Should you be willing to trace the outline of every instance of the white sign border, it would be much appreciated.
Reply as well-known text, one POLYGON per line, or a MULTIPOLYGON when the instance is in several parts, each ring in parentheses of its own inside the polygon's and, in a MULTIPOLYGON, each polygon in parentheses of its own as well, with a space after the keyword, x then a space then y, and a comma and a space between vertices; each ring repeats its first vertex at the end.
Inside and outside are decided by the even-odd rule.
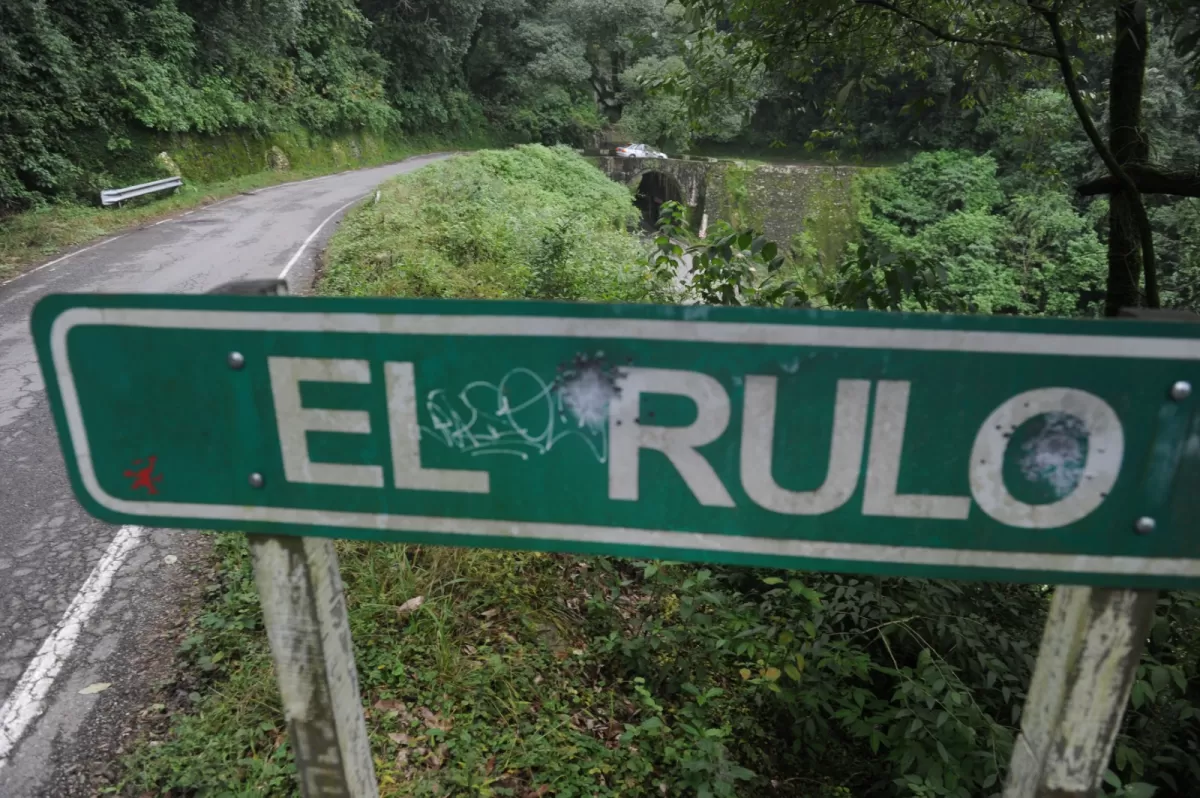
POLYGON ((271 332, 329 332, 386 334, 625 339, 932 351, 1200 361, 1200 339, 857 327, 705 321, 708 308, 688 308, 683 312, 692 319, 674 320, 519 316, 226 311, 84 307, 67 309, 54 320, 50 333, 51 353, 78 470, 84 488, 99 505, 121 514, 153 518, 173 517, 241 523, 272 523, 491 538, 585 543, 835 561, 886 562, 945 567, 1132 576, 1200 578, 1200 559, 1030 553, 814 541, 618 527, 191 503, 131 501, 111 496, 97 482, 77 391, 69 365, 66 336, 77 325, 271 332))

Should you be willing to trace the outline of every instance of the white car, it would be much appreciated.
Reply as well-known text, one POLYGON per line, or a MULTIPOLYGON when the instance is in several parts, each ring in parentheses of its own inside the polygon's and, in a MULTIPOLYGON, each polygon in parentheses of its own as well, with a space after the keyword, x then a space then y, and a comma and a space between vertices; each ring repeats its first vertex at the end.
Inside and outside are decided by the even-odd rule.
POLYGON ((669 157, 664 153, 654 149, 644 144, 635 143, 615 148, 617 157, 635 158, 651 158, 666 159, 669 157))

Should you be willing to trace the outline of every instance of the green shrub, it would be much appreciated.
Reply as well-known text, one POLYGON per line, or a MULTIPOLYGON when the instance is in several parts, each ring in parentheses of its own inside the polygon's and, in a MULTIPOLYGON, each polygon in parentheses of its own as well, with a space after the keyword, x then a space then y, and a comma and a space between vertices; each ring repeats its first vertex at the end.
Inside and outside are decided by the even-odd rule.
POLYGON ((527 145, 508 151, 483 151, 438 163, 383 185, 378 204, 368 204, 348 217, 329 249, 322 291, 333 294, 447 297, 528 298, 604 301, 644 301, 654 291, 638 261, 642 251, 638 238, 626 231, 637 219, 628 189, 615 183, 569 149, 527 145))
POLYGON ((896 167, 862 172, 855 179, 855 196, 864 243, 927 267, 946 271, 945 293, 983 312, 1068 315, 1088 312, 1101 295, 1107 269, 1104 250, 1090 220, 1075 211, 1066 195, 1052 189, 1006 196, 996 175, 996 163, 990 156, 948 151, 922 153, 896 167))

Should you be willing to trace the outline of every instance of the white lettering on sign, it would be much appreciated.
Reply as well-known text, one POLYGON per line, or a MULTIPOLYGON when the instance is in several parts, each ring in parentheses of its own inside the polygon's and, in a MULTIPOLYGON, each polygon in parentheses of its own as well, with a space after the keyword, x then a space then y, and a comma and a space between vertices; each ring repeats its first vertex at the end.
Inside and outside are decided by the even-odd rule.
POLYGON ((484 471, 440 469, 425 469, 420 462, 419 446, 420 428, 418 424, 414 370, 412 362, 390 362, 385 364, 385 371, 391 450, 395 486, 400 489, 441 491, 485 494, 489 492, 489 474, 484 471))
POLYGON ((715 440, 726 430, 731 412, 728 394, 716 379, 698 372, 645 368, 623 369, 619 395, 609 404, 609 497, 614 500, 637 501, 639 496, 639 453, 643 448, 663 453, 700 503, 705 506, 734 507, 734 502, 712 467, 696 449, 715 440), (639 417, 642 393, 664 394, 689 398, 696 405, 697 417, 691 425, 666 427, 649 424, 648 419, 639 417))
POLYGON ((863 506, 863 514, 870 516, 966 520, 970 509, 970 499, 966 497, 897 493, 909 400, 910 383, 906 381, 884 381, 877 383, 863 506))
POLYGON ((743 487, 753 501, 766 509, 779 513, 797 515, 818 515, 830 512, 846 504, 857 488, 861 467, 871 382, 863 380, 838 380, 827 473, 822 485, 816 491, 792 491, 780 487, 773 479, 773 448, 776 419, 777 378, 770 376, 746 376, 740 463, 740 474, 743 487))
POLYGON ((268 365, 281 448, 285 477, 288 481, 362 487, 383 487, 383 470, 378 465, 358 465, 311 462, 306 434, 311 431, 365 434, 371 433, 369 413, 359 410, 333 410, 302 407, 299 385, 302 381, 370 384, 370 367, 367 361, 361 360, 269 357, 268 365))
MULTIPOLYGON (((973 501, 994 520, 1014 528, 1051 529, 1074 523, 1098 509, 1117 481, 1124 454, 1124 432, 1115 411, 1101 399, 1083 390, 1057 387, 1027 391, 1002 403, 976 432, 968 467, 971 496, 898 493, 911 387, 908 381, 883 380, 876 382, 861 511, 863 515, 925 519, 967 520, 973 501), (1024 478, 1050 486, 1057 500, 1044 504, 1028 504, 1014 497, 1004 482, 1004 464, 1014 431, 1039 415, 1046 419, 1042 432, 1023 444, 1018 466, 1024 478)), ((726 433, 731 415, 730 395, 714 377, 693 371, 630 367, 621 371, 618 384, 608 397, 608 496, 615 501, 639 501, 641 450, 661 452, 702 506, 735 507, 734 500, 700 449, 726 433), (688 398, 696 408, 696 420, 684 426, 661 426, 642 416, 641 399, 646 393, 688 398)), ((824 481, 815 490, 796 491, 781 487, 773 476, 778 377, 750 374, 745 379, 738 476, 748 498, 766 510, 787 515, 824 515, 844 506, 856 492, 862 474, 871 386, 870 380, 838 380, 824 481)), ((291 482, 383 488, 383 468, 377 465, 318 463, 309 458, 308 432, 372 433, 367 411, 303 408, 300 396, 300 382, 371 383, 370 364, 363 360, 270 357, 268 362, 285 476, 291 482)), ((397 489, 488 494, 490 477, 487 471, 425 468, 421 464, 414 363, 389 361, 384 367, 393 481, 397 489)))
POLYGON ((982 510, 997 521, 1013 527, 1044 529, 1058 528, 1082 519, 1099 507, 1117 480, 1123 458, 1124 440, 1122 425, 1113 409, 1099 397, 1081 390, 1056 387, 1029 391, 1011 398, 996 409, 979 428, 971 453, 969 476, 973 497, 982 510), (1052 479, 1065 471, 1064 489, 1070 492, 1057 502, 1038 505, 1025 504, 1013 497, 1006 487, 1003 475, 1003 465, 1011 434, 1023 423, 1042 414, 1052 417, 1065 415, 1081 422, 1081 429, 1071 435, 1071 430, 1041 436, 1028 444, 1032 469, 1047 472, 1052 479), (1087 454, 1081 457, 1084 440, 1087 454))

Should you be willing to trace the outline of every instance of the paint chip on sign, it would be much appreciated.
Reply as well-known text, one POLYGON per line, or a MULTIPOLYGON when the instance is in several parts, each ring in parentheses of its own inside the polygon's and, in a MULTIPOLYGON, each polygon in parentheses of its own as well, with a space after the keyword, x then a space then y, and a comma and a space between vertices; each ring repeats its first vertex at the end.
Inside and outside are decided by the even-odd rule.
POLYGON ((1082 421, 1073 415, 1061 412, 1045 413, 1044 425, 1038 434, 1022 446, 1021 471, 1029 482, 1049 485, 1056 498, 1060 499, 1073 492, 1082 477, 1086 467, 1088 432, 1082 421))

